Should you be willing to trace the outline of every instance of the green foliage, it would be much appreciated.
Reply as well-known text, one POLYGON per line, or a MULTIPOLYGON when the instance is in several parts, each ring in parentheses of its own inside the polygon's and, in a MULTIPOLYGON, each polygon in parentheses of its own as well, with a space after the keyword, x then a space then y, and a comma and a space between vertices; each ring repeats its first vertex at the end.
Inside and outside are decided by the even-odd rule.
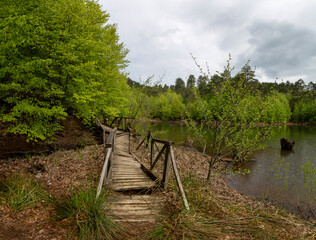
POLYGON ((304 184, 303 188, 308 190, 309 192, 309 197, 311 202, 316 202, 316 159, 315 157, 314 162, 311 160, 306 161, 302 167, 302 169, 304 180, 304 184))
MULTIPOLYGON (((245 69, 234 77, 231 76, 232 70, 229 59, 223 73, 213 81, 211 76, 204 73, 207 79, 211 79, 212 95, 206 100, 202 100, 196 93, 196 99, 199 110, 203 115, 200 121, 208 123, 208 133, 211 137, 209 166, 208 179, 210 178, 211 170, 214 164, 226 156, 230 156, 237 161, 246 161, 252 153, 256 150, 263 148, 268 135, 268 128, 261 128, 257 129, 257 124, 262 117, 262 100, 259 93, 256 89, 251 87, 251 80, 254 73, 247 68, 250 75, 245 73, 245 69)), ((186 125, 192 129, 195 135, 200 135, 200 131, 195 131, 191 124, 186 125)), ((202 74, 204 70, 197 64, 202 74)))
MULTIPOLYGON (((143 117, 147 117, 150 111, 151 106, 151 102, 150 95, 152 91, 153 87, 151 86, 152 82, 153 76, 152 76, 145 79, 147 80, 142 83, 132 84, 130 91, 129 91, 125 93, 129 96, 127 98, 129 101, 128 107, 127 116, 134 118, 143 117)), ((128 80, 131 81, 133 80, 128 80)))
POLYGON ((176 93, 171 90, 169 90, 165 93, 161 93, 159 96, 151 98, 152 106, 152 110, 150 114, 151 117, 158 118, 165 120, 171 119, 172 120, 181 119, 182 116, 185 108, 182 97, 176 93))
POLYGON ((43 190, 41 185, 37 184, 32 178, 25 176, 19 175, 15 175, 0 181, 0 200, 12 210, 15 211, 19 211, 28 208, 32 207, 38 202, 44 201, 47 197, 43 190))
POLYGON ((291 117, 291 111, 287 97, 284 94, 273 91, 272 94, 268 95, 265 100, 263 104, 263 109, 261 121, 269 123, 285 123, 289 121, 291 117))
POLYGON ((293 115, 293 120, 296 122, 305 122, 316 123, 316 100, 310 101, 307 100, 303 100, 298 102, 295 104, 293 115))
POLYGON ((111 113, 120 111, 125 108, 126 102, 123 92, 128 89, 125 76, 120 72, 127 64, 125 58, 127 51, 119 40, 116 30, 116 26, 108 24, 109 15, 103 11, 97 2, 90 0, 59 0, 15 1, 6 0, 1 1, 0 36, 0 101, 1 105, 0 120, 11 124, 8 132, 28 135, 28 139, 45 139, 55 134, 61 127, 59 123, 69 113, 74 114, 83 119, 85 123, 89 122, 94 103, 96 103, 96 113, 103 108, 111 113))
POLYGON ((107 214, 105 208, 105 203, 108 195, 106 191, 102 192, 96 200, 96 190, 94 186, 88 185, 81 188, 77 190, 71 191, 69 198, 62 201, 56 201, 55 207, 57 214, 57 218, 62 221, 67 223, 72 226, 77 230, 78 236, 81 239, 118 239, 121 235, 121 231, 120 229, 107 214))

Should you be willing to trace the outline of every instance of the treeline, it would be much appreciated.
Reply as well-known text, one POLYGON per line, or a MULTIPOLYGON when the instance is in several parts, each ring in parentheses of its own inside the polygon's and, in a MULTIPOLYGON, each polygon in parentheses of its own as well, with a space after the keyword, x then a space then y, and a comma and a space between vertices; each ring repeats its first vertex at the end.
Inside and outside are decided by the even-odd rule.
MULTIPOLYGON (((252 97, 257 97, 249 100, 253 102, 253 108, 259 108, 262 110, 260 121, 270 123, 284 123, 289 121, 316 123, 316 83, 311 82, 307 84, 301 79, 293 83, 288 81, 284 82, 261 82, 255 78, 255 72, 247 63, 235 76, 231 76, 237 84, 242 78, 246 78, 246 83, 243 87, 255 92, 252 97)), ((163 86, 159 84, 152 86, 144 86, 128 77, 128 84, 134 91, 141 90, 146 97, 141 104, 142 106, 136 115, 165 120, 183 119, 188 115, 197 120, 201 119, 203 114, 198 105, 201 105, 201 101, 206 102, 211 106, 215 96, 214 92, 215 86, 219 86, 223 81, 224 73, 215 74, 210 77, 201 75, 196 78, 193 74, 189 75, 186 82, 181 78, 177 78, 174 85, 167 86, 166 84, 163 86)), ((248 108, 250 116, 252 113, 252 109, 248 108)))
MULTIPOLYGON (((255 72, 247 63, 236 76, 231 76, 231 72, 198 76, 190 75, 185 83, 182 78, 177 78, 172 86, 150 85, 150 77, 143 85, 128 78, 123 72, 128 63, 126 56, 128 51, 119 40, 116 25, 108 23, 109 14, 103 11, 95 0, 1 0, 0 5, 0 123, 7 127, 6 133, 26 135, 28 140, 49 140, 62 129, 61 121, 69 115, 76 115, 85 125, 93 124, 92 114, 100 115, 104 113, 120 116, 157 118, 167 120, 175 120, 189 117, 196 120, 206 119, 210 121, 218 119, 226 109, 230 109, 231 100, 228 95, 221 99, 220 108, 214 103, 218 103, 218 92, 222 84, 228 79, 232 88, 247 90, 250 94, 245 94, 238 104, 239 110, 246 111, 248 120, 271 122, 286 122, 290 120, 305 122, 316 122, 315 83, 305 84, 303 80, 292 83, 260 83, 255 77, 255 72)), ((235 121, 242 121, 239 117, 235 121)))

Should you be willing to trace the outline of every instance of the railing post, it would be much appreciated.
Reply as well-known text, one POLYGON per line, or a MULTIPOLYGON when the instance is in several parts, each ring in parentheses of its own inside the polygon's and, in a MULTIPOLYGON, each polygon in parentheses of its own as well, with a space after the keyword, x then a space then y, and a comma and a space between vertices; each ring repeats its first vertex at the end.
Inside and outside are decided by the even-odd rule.
POLYGON ((171 160, 173 167, 174 173, 178 187, 180 191, 184 205, 187 211, 189 211, 190 210, 186 196, 181 182, 177 167, 175 160, 172 146, 170 146, 170 154, 171 160))
POLYGON ((154 158, 154 143, 155 143, 153 139, 151 139, 151 148, 150 163, 151 168, 152 167, 154 158))
POLYGON ((101 129, 103 130, 103 144, 105 149, 105 144, 106 146, 105 142, 106 144, 105 135, 105 129, 101 129))
POLYGON ((167 189, 168 179, 169 181, 169 176, 170 160, 169 162, 170 145, 168 145, 166 149, 166 152, 164 164, 163 175, 162 182, 164 189, 167 189))
POLYGON ((147 138, 146 149, 148 146, 151 135, 151 132, 149 130, 148 132, 147 138))

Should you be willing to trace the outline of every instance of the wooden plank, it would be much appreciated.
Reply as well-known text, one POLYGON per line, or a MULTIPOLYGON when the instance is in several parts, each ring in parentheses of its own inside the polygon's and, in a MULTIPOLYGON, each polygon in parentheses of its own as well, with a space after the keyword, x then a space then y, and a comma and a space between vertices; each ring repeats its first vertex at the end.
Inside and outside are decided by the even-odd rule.
POLYGON ((116 176, 114 180, 118 180, 127 179, 125 180, 132 179, 130 180, 137 179, 148 179, 152 181, 152 179, 147 176, 130 175, 129 175, 123 175, 119 176, 116 176))
POLYGON ((143 216, 146 215, 158 215, 162 212, 161 209, 142 209, 141 211, 136 209, 135 210, 131 209, 126 210, 113 209, 109 209, 109 213, 118 216, 130 216, 130 215, 134 217, 137 215, 143 216))
POLYGON ((142 176, 147 175, 139 168, 133 168, 129 169, 125 168, 121 168, 113 167, 113 173, 114 171, 115 175, 124 174, 122 175, 126 174, 129 175, 129 174, 133 175, 137 175, 142 176))
POLYGON ((151 163, 151 167, 150 170, 152 170, 157 162, 161 156, 163 152, 167 147, 167 145, 164 145, 162 149, 158 153, 153 163, 151 163))
POLYGON ((121 195, 114 195, 110 196, 108 200, 111 201, 111 200, 120 201, 128 201, 132 200, 134 201, 138 200, 147 201, 154 201, 158 200, 159 201, 163 199, 163 198, 157 195, 143 195, 145 194, 137 195, 123 195, 119 194, 121 195))
POLYGON ((122 180, 116 179, 117 180, 112 180, 112 185, 123 185, 125 186, 132 185, 130 186, 135 185, 152 185, 156 184, 150 179, 146 180, 140 180, 136 179, 124 180, 126 179, 122 180))
POLYGON ((129 183, 141 182, 142 183, 155 183, 149 178, 142 178, 136 177, 138 178, 132 177, 134 178, 130 177, 128 178, 124 177, 126 178, 120 178, 112 179, 112 183, 124 182, 128 184, 129 183))
POLYGON ((144 142, 148 137, 149 133, 148 133, 137 147, 136 150, 140 149, 139 148, 144 142))
POLYGON ((175 143, 173 141, 161 140, 162 139, 152 138, 152 141, 164 144, 172 145, 175 143))
POLYGON ((121 184, 112 184, 111 187, 114 190, 120 191, 133 190, 139 190, 151 188, 155 186, 155 184, 131 184, 127 185, 121 184))

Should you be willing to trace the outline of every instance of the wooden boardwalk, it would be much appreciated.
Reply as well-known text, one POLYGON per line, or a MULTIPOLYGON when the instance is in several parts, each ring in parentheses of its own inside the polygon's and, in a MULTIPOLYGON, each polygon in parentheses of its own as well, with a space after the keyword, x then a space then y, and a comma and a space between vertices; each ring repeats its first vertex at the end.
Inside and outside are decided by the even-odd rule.
POLYGON ((116 192, 109 198, 109 212, 117 222, 138 223, 142 222, 145 223, 149 223, 153 222, 162 215, 164 204, 163 198, 159 195, 153 194, 151 190, 157 187, 157 183, 143 171, 139 162, 135 160, 129 150, 129 135, 126 133, 118 131, 116 137, 114 150, 111 161, 112 165, 111 173, 109 182, 110 188, 116 192))

